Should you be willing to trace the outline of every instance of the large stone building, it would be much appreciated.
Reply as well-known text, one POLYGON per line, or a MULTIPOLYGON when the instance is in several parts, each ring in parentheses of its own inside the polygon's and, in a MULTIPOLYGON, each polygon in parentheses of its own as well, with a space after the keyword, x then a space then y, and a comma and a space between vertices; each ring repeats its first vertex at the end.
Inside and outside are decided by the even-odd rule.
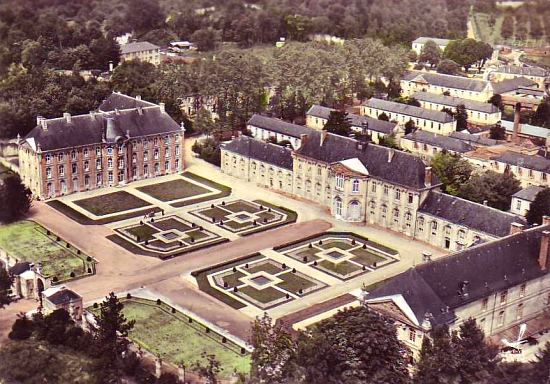
POLYGON ((274 140, 277 142, 288 142, 294 148, 298 148, 301 144, 300 135, 308 134, 312 129, 304 126, 286 122, 282 120, 265 116, 254 114, 247 123, 247 128, 256 139, 265 141, 270 140, 274 140))
POLYGON ((150 63, 157 66, 160 65, 160 47, 153 44, 145 41, 146 42, 132 42, 122 45, 120 49, 121 53, 121 62, 128 61, 137 60, 150 63))
POLYGON ((489 74, 491 81, 501 82, 500 81, 522 77, 526 78, 537 83, 539 88, 543 89, 547 80, 548 76, 548 72, 544 69, 539 67, 531 67, 508 65, 500 66, 489 74))
POLYGON ((162 103, 158 105, 117 93, 114 93, 101 104, 98 110, 85 115, 72 116, 66 112, 62 118, 46 119, 38 116, 36 127, 19 142, 19 169, 22 180, 37 198, 45 199, 97 188, 120 185, 136 180, 183 171, 184 128, 179 126, 166 112, 162 103))
POLYGON ((550 264, 550 219, 546 217, 544 225, 524 231, 520 229, 509 236, 472 247, 444 258, 417 266, 395 277, 365 296, 367 306, 392 318, 402 331, 399 335, 417 357, 423 340, 435 326, 448 325, 451 330, 455 330, 468 319, 473 318, 481 328, 494 342, 499 343, 505 334, 516 329, 513 335, 517 338, 517 327, 523 323, 527 324, 526 338, 548 328, 548 310, 550 306, 550 275, 548 271, 550 264))
POLYGON ((545 96, 545 91, 539 88, 536 82, 524 77, 516 77, 518 78, 508 79, 498 82, 492 82, 493 93, 501 95, 502 103, 506 106, 514 107, 518 102, 521 103, 523 108, 529 108, 535 111, 545 96))
POLYGON ((411 46, 412 50, 416 52, 419 55, 422 51, 423 48, 428 41, 432 41, 433 42, 438 46, 441 51, 444 51, 446 47, 449 43, 451 40, 447 39, 427 37, 419 37, 413 41, 411 46))
POLYGON ((374 118, 378 118, 384 113, 390 121, 394 121, 403 128, 409 121, 413 122, 415 127, 422 130, 443 135, 449 135, 456 130, 456 120, 448 113, 436 110, 431 110, 419 107, 375 98, 372 98, 360 106, 361 114, 374 118))
POLYGON ((400 83, 403 95, 408 96, 412 96, 417 92, 426 92, 438 94, 447 94, 450 96, 477 101, 486 102, 493 96, 494 92, 492 84, 487 81, 472 79, 464 77, 436 73, 432 73, 416 71, 410 71, 405 73, 400 83))

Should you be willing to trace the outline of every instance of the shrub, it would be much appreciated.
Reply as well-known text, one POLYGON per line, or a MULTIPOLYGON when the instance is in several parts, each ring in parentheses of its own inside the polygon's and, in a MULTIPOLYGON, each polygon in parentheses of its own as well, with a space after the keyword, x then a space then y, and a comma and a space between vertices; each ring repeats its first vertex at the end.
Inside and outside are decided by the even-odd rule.
POLYGON ((161 305, 162 302, 161 299, 157 299, 156 302, 157 305, 161 305))
POLYGON ((127 293, 126 297, 127 299, 131 299, 132 297, 133 296, 129 293, 127 293))
POLYGON ((75 274, 73 270, 70 274, 70 277, 73 278, 75 277, 75 274))

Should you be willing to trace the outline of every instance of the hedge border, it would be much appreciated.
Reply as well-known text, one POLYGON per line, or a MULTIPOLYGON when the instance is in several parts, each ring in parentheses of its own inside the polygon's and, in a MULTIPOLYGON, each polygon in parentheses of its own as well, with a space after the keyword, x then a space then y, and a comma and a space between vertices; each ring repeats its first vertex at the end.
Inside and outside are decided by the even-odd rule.
POLYGON ((182 176, 206 185, 212 188, 219 190, 220 192, 216 194, 183 201, 170 204, 173 207, 178 208, 207 201, 211 200, 215 200, 221 198, 229 196, 232 192, 231 187, 226 186, 222 184, 207 179, 190 172, 183 172, 182 176))
POLYGON ((266 206, 273 209, 283 211, 287 216, 286 220, 283 221, 265 225, 252 230, 247 231, 242 233, 236 233, 239 235, 245 237, 257 233, 277 228, 285 225, 294 223, 297 221, 298 215, 295 211, 279 206, 270 203, 263 200, 255 200, 252 202, 266 206))

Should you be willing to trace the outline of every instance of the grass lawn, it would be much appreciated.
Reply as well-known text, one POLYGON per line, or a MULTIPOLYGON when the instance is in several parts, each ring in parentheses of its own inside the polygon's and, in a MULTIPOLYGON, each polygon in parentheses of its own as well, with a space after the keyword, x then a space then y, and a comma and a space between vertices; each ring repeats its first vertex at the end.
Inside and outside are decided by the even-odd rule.
POLYGON ((261 290, 256 289, 250 286, 246 286, 240 289, 240 291, 243 294, 250 297, 255 300, 264 304, 266 304, 278 299, 285 297, 284 293, 271 287, 268 287, 261 290))
POLYGON ((95 215, 100 216, 144 207, 150 205, 149 203, 125 191, 119 191, 111 193, 74 201, 75 204, 92 213, 95 215))
POLYGON ((159 231, 146 224, 144 224, 139 226, 127 229, 126 231, 131 234, 138 237, 140 242, 143 241, 152 239, 153 237, 152 235, 159 232, 159 231))
POLYGON ((225 221, 223 226, 226 227, 230 228, 230 230, 236 231, 253 226, 253 224, 251 221, 247 222, 241 223, 234 221, 227 221, 226 223, 225 221))
POLYGON ((305 248, 301 250, 299 250, 296 254, 296 255, 302 262, 304 257, 308 257, 307 258, 308 261, 318 260, 320 258, 314 254, 321 252, 319 249, 315 248, 305 248))
POLYGON ((167 219, 159 220, 152 224, 161 231, 164 231, 174 229, 184 232, 191 229, 191 226, 187 225, 184 223, 180 221, 173 218, 169 218, 167 219))
POLYGON ((232 212, 239 212, 244 211, 250 213, 254 213, 259 211, 259 208, 254 205, 248 203, 243 201, 235 201, 237 202, 230 203, 223 206, 224 208, 229 210, 232 212))
POLYGON ((55 235, 48 236, 46 231, 43 227, 32 221, 22 221, 8 225, 0 226, 0 247, 8 253, 16 257, 20 260, 35 263, 42 262, 44 275, 48 277, 56 277, 60 280, 70 279, 72 271, 78 277, 87 274, 87 269, 92 263, 86 261, 86 255, 77 255, 74 247, 67 248, 64 241, 56 241, 55 235))
POLYGON ((268 223, 276 219, 281 216, 268 212, 262 212, 257 214, 257 216, 261 218, 261 222, 263 223, 265 219, 268 223))
POLYGON ((190 172, 185 172, 181 175, 187 178, 198 182, 211 188, 216 189, 221 192, 211 195, 209 195, 177 202, 171 204, 171 206, 176 207, 180 207, 195 204, 206 201, 217 199, 231 195, 231 188, 221 184, 217 183, 205 178, 201 177, 190 172))
POLYGON ((250 356, 240 354, 240 348, 228 341, 223 345, 221 335, 211 332, 206 334, 203 326, 195 322, 189 323, 187 317, 180 313, 172 314, 166 305, 157 306, 154 302, 132 299, 124 301, 124 314, 130 320, 136 320, 135 328, 130 332, 130 339, 156 355, 160 354, 162 358, 176 364, 183 362, 187 367, 191 366, 197 361, 204 362, 201 356, 202 352, 215 355, 223 368, 222 376, 226 377, 230 375, 236 370, 247 374, 250 369, 250 356))
POLYGON ((323 240, 323 244, 319 246, 318 242, 314 243, 318 246, 324 249, 335 248, 341 249, 343 250, 347 250, 355 246, 351 244, 352 243, 346 241, 330 240, 323 240))
POLYGON ((361 249, 357 249, 350 252, 357 257, 355 257, 352 260, 357 262, 363 265, 369 266, 373 264, 374 263, 379 263, 385 261, 385 259, 367 250, 361 249))
POLYGON ((177 241, 166 243, 160 240, 155 240, 149 243, 150 246, 159 248, 163 250, 168 250, 172 249, 176 247, 181 248, 186 246, 184 245, 180 246, 179 242, 177 241))
POLYGON ((198 241, 208 237, 208 235, 198 229, 191 231, 186 233, 187 236, 191 237, 196 241, 198 241))
POLYGON ((178 179, 170 181, 149 185, 137 188, 140 191, 162 201, 169 201, 182 199, 204 194, 211 191, 198 185, 182 179, 178 179))
POLYGON ((284 270, 280 267, 270 262, 261 262, 256 265, 253 266, 246 270, 251 274, 253 274, 257 272, 265 272, 269 274, 273 275, 282 271, 284 270))
POLYGON ((346 261, 337 264, 330 262, 326 260, 322 260, 318 265, 339 275, 345 276, 361 269, 361 267, 346 261))
POLYGON ((287 273, 276 276, 284 281, 276 285, 292 293, 298 294, 300 289, 305 290, 316 285, 315 283, 310 280, 303 278, 292 272, 287 273))
POLYGON ((215 217, 217 221, 221 219, 225 220, 225 218, 230 214, 226 211, 220 208, 216 207, 212 208, 206 209, 205 210, 201 210, 196 213, 198 213, 207 217, 211 219, 215 217))
POLYGON ((223 282, 228 284, 228 288, 232 288, 241 284, 240 278, 246 276, 245 274, 239 271, 238 271, 227 275, 222 278, 223 282))

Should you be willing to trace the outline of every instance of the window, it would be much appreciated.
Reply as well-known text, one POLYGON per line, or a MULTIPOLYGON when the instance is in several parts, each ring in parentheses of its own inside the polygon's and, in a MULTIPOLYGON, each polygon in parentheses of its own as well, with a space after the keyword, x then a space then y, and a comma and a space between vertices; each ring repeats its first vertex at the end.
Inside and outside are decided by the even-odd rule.
POLYGON ((423 217, 419 217, 418 220, 418 228, 419 232, 423 232, 424 228, 424 219, 423 217))
POLYGON ((77 172, 77 165, 76 163, 72 163, 71 166, 71 170, 72 174, 76 174, 77 172))
POLYGON ((396 189, 395 192, 395 198, 396 200, 400 200, 401 198, 401 191, 398 189, 396 189))
POLYGON ((49 168, 46 168, 46 177, 49 179, 53 178, 52 177, 52 175, 51 168, 47 167, 49 168))
POLYGON ((108 168, 111 169, 113 168, 113 160, 112 158, 108 158, 108 168))
POLYGON ((415 343, 416 339, 416 331, 414 329, 410 329, 409 332, 409 341, 412 341, 410 342, 415 343))
POLYGON ((100 170, 101 168, 101 161, 100 159, 96 159, 96 169, 100 170))
POLYGON ((393 216, 395 220, 396 218, 396 222, 399 217, 399 215, 400 213, 398 208, 395 208, 393 211, 393 216))
POLYGON ((164 165, 165 171, 169 171, 170 165, 169 161, 165 161, 164 165))
POLYGON ((521 303, 517 305, 516 312, 516 319, 518 320, 522 319, 523 315, 523 311, 524 307, 523 303, 521 303))
POLYGON ((160 172, 160 167, 159 163, 155 163, 154 168, 155 174, 159 174, 160 172))
POLYGON ((103 174, 99 173, 96 176, 96 183, 97 185, 101 185, 102 183, 102 175, 103 174))
POLYGON ((448 224, 446 227, 445 225, 444 233, 445 231, 445 235, 449 236, 451 233, 451 228, 448 224))
POLYGON ((431 224, 432 233, 434 236, 437 232, 438 226, 437 222, 433 221, 431 224))
POLYGON ((110 155, 114 154, 113 153, 113 148, 112 146, 108 146, 107 149, 107 153, 110 155))
POLYGON ((119 172, 118 175, 118 180, 119 182, 123 182, 124 178, 124 174, 123 172, 119 172))
POLYGON ((149 172, 148 167, 148 166, 149 165, 145 164, 143 170, 144 168, 144 175, 146 178, 149 172))
POLYGON ((113 180, 113 172, 111 171, 109 172, 108 173, 108 180, 109 182, 113 182, 114 178, 113 180))
POLYGON ((87 160, 85 161, 84 162, 84 171, 89 171, 89 161, 87 160))
POLYGON ((516 210, 520 211, 521 209, 521 200, 517 200, 516 205, 516 210))
POLYGON ((178 156, 180 155, 180 147, 181 146, 177 145, 175 147, 175 155, 178 156))
POLYGON ((374 193, 376 193, 376 184, 377 183, 373 182, 371 187, 371 191, 374 193))
POLYGON ((382 205, 381 209, 381 213, 382 219, 385 219, 387 214, 387 207, 386 205, 382 205))
POLYGON ((181 160, 177 159, 175 161, 175 166, 176 170, 179 170, 180 161, 181 160))
POLYGON ((64 176, 64 172, 65 172, 63 164, 62 166, 61 164, 58 168, 59 177, 60 176, 64 176))
POLYGON ((354 178, 352 185, 352 192, 358 193, 359 191, 359 180, 355 179, 354 178))
POLYGON ((500 311, 497 318, 497 326, 502 326, 504 325, 505 317, 505 313, 504 311, 500 311))
POLYGON ((85 175, 84 181, 84 185, 87 187, 88 187, 90 183, 90 179, 89 175, 85 175))
POLYGON ((533 170, 529 169, 528 174, 529 178, 534 178, 534 174, 533 170))
POLYGON ((386 197, 389 193, 389 187, 386 185, 384 185, 384 192, 383 192, 385 196, 386 194, 386 197))
POLYGON ((101 156, 101 151, 100 147, 96 147, 96 156, 101 156))
POLYGON ((124 167, 124 159, 120 158, 119 160, 118 158, 118 167, 119 169, 123 169, 124 167))
POLYGON ((500 304, 505 304, 507 300, 507 291, 503 291, 502 293, 501 291, 500 298, 500 304))
POLYGON ((414 197, 413 193, 409 193, 408 196, 408 202, 409 204, 413 204, 414 198, 414 197))
POLYGON ((526 285, 525 283, 520 286, 520 292, 519 294, 520 298, 525 296, 526 290, 526 285))
POLYGON ((336 175, 336 188, 343 189, 344 187, 344 176, 342 175, 336 175))
POLYGON ((72 150, 74 151, 71 151, 71 158, 72 160, 76 160, 76 151, 72 150))
POLYGON ((63 161, 64 159, 64 155, 63 153, 59 153, 58 156, 58 161, 63 161))
POLYGON ((84 157, 88 157, 89 156, 89 152, 88 148, 85 148, 83 151, 83 153, 84 157))
POLYGON ((484 298, 482 301, 482 311, 486 311, 488 307, 488 298, 484 298))
MULTIPOLYGON (((159 157, 159 151, 160 150, 156 149, 154 151, 154 159, 158 159, 159 157)), ((236 159, 234 157, 234 163, 236 163, 236 159)))
POLYGON ((148 161, 148 153, 149 153, 146 149, 143 154, 143 159, 144 161, 148 161))
POLYGON ((47 164, 50 164, 51 162, 51 153, 50 155, 49 153, 45 155, 45 160, 47 164))
POLYGON ((460 229, 458 232, 458 236, 459 240, 464 240, 466 235, 466 232, 464 230, 460 229))

